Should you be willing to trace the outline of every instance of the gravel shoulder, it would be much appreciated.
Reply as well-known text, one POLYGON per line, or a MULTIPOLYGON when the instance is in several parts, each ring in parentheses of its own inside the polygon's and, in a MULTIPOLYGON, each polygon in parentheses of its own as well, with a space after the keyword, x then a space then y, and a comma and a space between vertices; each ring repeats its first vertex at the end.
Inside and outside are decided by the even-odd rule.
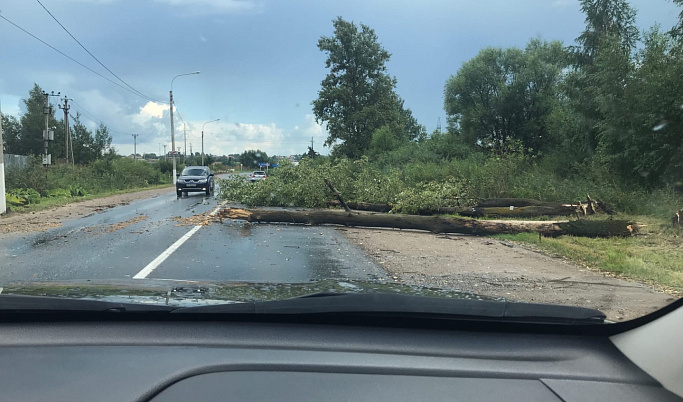
POLYGON ((358 228, 338 228, 349 241, 362 249, 397 281, 430 287, 449 288, 515 301, 570 305, 594 308, 604 312, 611 321, 623 321, 633 319, 654 311, 676 300, 673 296, 658 291, 644 284, 614 277, 579 266, 569 261, 540 253, 519 245, 484 237, 453 235, 440 235, 416 231, 358 228))
POLYGON ((44 231, 62 226, 62 221, 88 216, 101 211, 121 205, 126 205, 133 201, 155 197, 161 195, 172 193, 173 187, 152 189, 120 194, 57 206, 49 209, 33 212, 10 213, 5 215, 0 216, 0 237, 16 233, 27 233, 31 232, 44 231))

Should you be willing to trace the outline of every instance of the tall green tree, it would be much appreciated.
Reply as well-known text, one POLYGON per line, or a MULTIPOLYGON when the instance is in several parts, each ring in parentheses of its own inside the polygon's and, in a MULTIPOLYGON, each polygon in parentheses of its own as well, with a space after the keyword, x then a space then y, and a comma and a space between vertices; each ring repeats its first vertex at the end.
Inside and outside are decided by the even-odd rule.
POLYGON ((94 148, 94 140, 91 132, 81 121, 80 113, 77 113, 73 118, 73 125, 71 129, 71 135, 73 148, 74 162, 78 164, 86 164, 91 162, 97 158, 94 148))
MULTIPOLYGON (((561 135, 564 141, 564 147, 581 156, 583 161, 590 159, 598 147, 598 124, 604 118, 597 103, 597 93, 600 89, 596 80, 600 67, 595 65, 596 59, 603 48, 612 53, 616 51, 625 55, 632 55, 639 38, 639 32, 635 24, 636 12, 625 0, 581 0, 581 9, 585 16, 586 27, 576 40, 577 46, 572 48, 574 56, 574 70, 569 74, 564 82, 563 89, 574 119, 573 123, 562 130, 561 135)), ((611 61, 631 62, 630 58, 619 58, 611 61)), ((623 70, 627 65, 610 67, 623 70)))
POLYGON ((4 151, 5 153, 14 154, 21 154, 21 123, 15 116, 2 114, 2 131, 4 151))
POLYGON ((104 155, 108 151, 111 146, 112 138, 108 128, 102 121, 96 130, 95 135, 93 141, 93 152, 95 157, 98 158, 104 155))
POLYGON ((264 163, 271 162, 266 152, 257 149, 255 150, 246 150, 240 155, 239 160, 241 164, 245 167, 253 168, 257 168, 259 163, 264 163))
POLYGON ((568 62, 567 56, 560 42, 546 42, 532 39, 524 50, 513 48, 486 48, 471 60, 463 64, 459 71, 446 82, 444 94, 444 107, 448 117, 450 130, 460 133, 466 143, 485 149, 503 151, 519 143, 527 151, 542 151, 552 143, 550 128, 548 120, 557 102, 557 85, 568 62))
POLYGON ((656 28, 646 34, 642 49, 638 52, 634 61, 629 63, 627 55, 616 40, 611 47, 606 46, 596 60, 597 72, 595 78, 597 82, 596 101, 603 116, 598 125, 599 146, 596 155, 597 161, 627 180, 639 182, 648 186, 660 185, 663 176, 675 155, 680 152, 683 145, 683 112, 680 98, 683 88, 683 54, 677 49, 681 43, 656 28))
MULTIPOLYGON (((45 115, 44 113, 45 101, 44 91, 35 83, 34 87, 30 90, 28 98, 23 100, 27 112, 21 116, 21 132, 19 142, 17 143, 15 152, 24 155, 42 155, 44 151, 43 131, 45 130, 45 115)), ((53 159, 63 157, 65 147, 60 145, 64 144, 63 124, 54 117, 56 108, 53 104, 49 110, 48 125, 50 129, 55 131, 55 141, 50 142, 48 152, 53 155, 53 159)))
POLYGON ((339 17, 333 21, 334 35, 320 37, 317 47, 328 55, 325 64, 330 71, 323 80, 317 99, 313 101, 313 111, 318 123, 325 122, 329 134, 325 145, 336 145, 333 154, 353 158, 361 157, 370 146, 373 133, 384 125, 393 125, 408 139, 416 138, 421 130, 409 109, 404 108, 403 101, 394 91, 396 79, 388 74, 385 65, 391 56, 380 44, 374 30, 363 24, 357 25, 339 17))
POLYGON ((586 28, 577 39, 578 46, 576 50, 576 63, 581 66, 592 65, 599 52, 606 37, 617 37, 619 44, 623 51, 633 51, 639 38, 639 32, 636 26, 636 11, 630 6, 626 0, 581 0, 581 9, 585 16, 586 28))

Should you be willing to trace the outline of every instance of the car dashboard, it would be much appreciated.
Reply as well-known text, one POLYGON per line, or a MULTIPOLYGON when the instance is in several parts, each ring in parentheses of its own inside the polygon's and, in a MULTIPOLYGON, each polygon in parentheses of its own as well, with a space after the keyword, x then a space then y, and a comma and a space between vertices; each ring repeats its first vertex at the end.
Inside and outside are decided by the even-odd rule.
POLYGON ((180 321, 90 321, 8 322, 0 324, 0 355, 3 369, 0 378, 1 400, 177 401, 200 400, 262 401, 266 400, 329 401, 427 400, 432 401, 647 401, 681 401, 634 364, 615 347, 606 336, 548 333, 516 333, 462 329, 450 330, 354 325, 208 320, 180 321))

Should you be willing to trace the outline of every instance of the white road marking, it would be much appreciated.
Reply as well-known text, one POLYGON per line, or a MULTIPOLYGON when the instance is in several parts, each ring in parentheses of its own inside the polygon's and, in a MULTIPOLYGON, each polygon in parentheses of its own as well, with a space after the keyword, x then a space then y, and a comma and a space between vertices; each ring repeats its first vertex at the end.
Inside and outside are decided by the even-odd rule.
MULTIPOLYGON (((162 263, 175 251, 194 235, 198 230, 202 228, 202 225, 197 225, 175 242, 139 272, 132 279, 145 279, 149 275, 162 263)), ((208 215, 213 216, 222 208, 222 206, 226 203, 223 202, 208 215)))

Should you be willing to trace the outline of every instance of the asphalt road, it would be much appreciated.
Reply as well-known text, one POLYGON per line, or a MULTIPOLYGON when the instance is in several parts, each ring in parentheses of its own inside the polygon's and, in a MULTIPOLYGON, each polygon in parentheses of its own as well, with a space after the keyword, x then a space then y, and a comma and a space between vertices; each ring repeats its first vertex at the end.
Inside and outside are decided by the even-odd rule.
POLYGON ((167 194, 108 209, 90 216, 64 221, 62 227, 45 232, 18 234, 0 239, 0 285, 20 281, 99 280, 122 279, 163 279, 213 281, 302 282, 326 278, 372 279, 385 277, 385 271, 376 265, 360 250, 351 244, 332 227, 317 227, 294 225, 249 224, 237 221, 226 221, 205 226, 178 226, 177 219, 216 210, 220 205, 215 198, 195 193, 177 200, 174 190, 167 194))

